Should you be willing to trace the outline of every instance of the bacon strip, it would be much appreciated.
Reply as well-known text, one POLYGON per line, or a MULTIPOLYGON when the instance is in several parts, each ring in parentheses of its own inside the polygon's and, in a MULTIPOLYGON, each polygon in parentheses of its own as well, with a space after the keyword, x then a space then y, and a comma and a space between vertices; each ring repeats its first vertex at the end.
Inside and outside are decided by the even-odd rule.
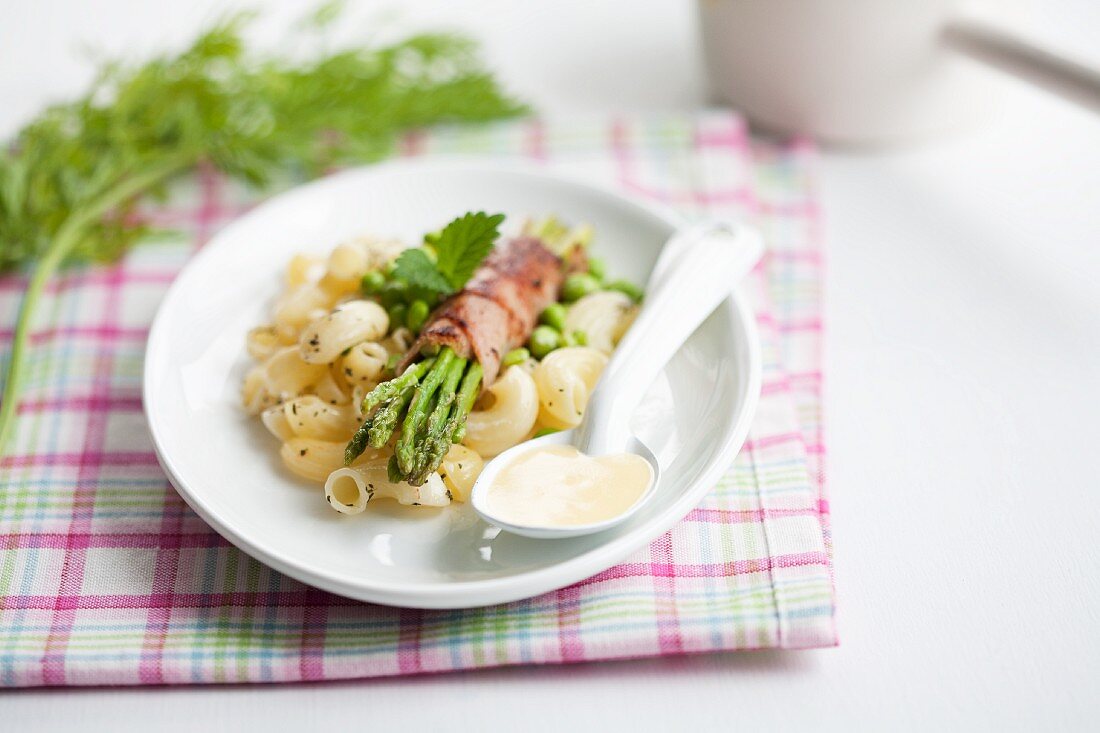
POLYGON ((552 253, 536 237, 520 236, 496 247, 486 258, 462 291, 450 297, 437 308, 398 367, 399 372, 418 357, 423 347, 433 345, 450 347, 459 357, 477 359, 483 370, 483 387, 492 384, 498 374, 503 355, 527 341, 536 324, 539 313, 557 299, 567 270, 583 269, 583 254, 570 253, 566 262, 552 253))

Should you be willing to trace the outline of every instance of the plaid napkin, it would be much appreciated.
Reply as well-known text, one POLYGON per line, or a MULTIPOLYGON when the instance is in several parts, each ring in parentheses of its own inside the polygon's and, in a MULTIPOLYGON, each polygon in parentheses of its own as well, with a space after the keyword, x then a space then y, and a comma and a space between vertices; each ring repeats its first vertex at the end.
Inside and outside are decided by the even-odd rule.
MULTIPOLYGON (((140 247, 115 266, 74 270, 50 284, 32 340, 29 380, 13 448, 0 464, 0 682, 3 686, 261 682, 369 677, 516 664, 556 663, 740 649, 813 647, 836 644, 828 508, 823 492, 821 401, 821 255, 811 145, 752 143, 739 117, 716 111, 700 115, 520 122, 479 128, 442 129, 406 138, 402 155, 461 153, 532 159, 689 212, 746 217, 762 229, 771 249, 749 282, 764 345, 763 395, 752 431, 733 468, 685 520, 628 561, 569 588, 515 603, 478 609, 430 612, 368 605, 309 588, 262 565, 225 542, 186 507, 157 466, 142 412, 140 386, 147 327, 165 290, 186 259, 220 226, 254 202, 254 196, 209 173, 181 188, 168 207, 149 211, 159 224, 177 227, 185 236, 140 247)), ((13 324, 24 277, 0 278, 0 324, 13 324)))

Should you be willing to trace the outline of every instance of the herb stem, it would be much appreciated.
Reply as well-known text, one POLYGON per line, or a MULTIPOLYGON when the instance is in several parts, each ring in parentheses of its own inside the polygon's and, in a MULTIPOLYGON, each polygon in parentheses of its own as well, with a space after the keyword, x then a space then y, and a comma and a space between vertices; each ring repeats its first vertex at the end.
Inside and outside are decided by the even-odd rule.
POLYGON ((45 284, 81 240, 87 227, 113 208, 187 168, 194 162, 191 156, 176 156, 152 165, 148 169, 125 178, 88 205, 71 213, 58 230, 53 240, 32 272, 20 309, 13 336, 10 357, 0 405, 0 455, 4 452, 14 426, 18 404, 23 388, 30 326, 45 284))

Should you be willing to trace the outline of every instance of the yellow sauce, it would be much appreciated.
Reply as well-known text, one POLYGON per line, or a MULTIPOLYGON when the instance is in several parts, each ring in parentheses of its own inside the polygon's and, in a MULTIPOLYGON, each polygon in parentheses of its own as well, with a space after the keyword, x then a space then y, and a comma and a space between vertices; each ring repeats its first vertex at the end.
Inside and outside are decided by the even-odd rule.
POLYGON ((498 473, 486 494, 486 511, 501 521, 517 525, 535 527, 564 527, 584 525, 605 521, 623 514, 645 494, 654 478, 650 463, 638 455, 624 453, 593 458, 581 453, 572 446, 551 446, 522 453, 498 473))

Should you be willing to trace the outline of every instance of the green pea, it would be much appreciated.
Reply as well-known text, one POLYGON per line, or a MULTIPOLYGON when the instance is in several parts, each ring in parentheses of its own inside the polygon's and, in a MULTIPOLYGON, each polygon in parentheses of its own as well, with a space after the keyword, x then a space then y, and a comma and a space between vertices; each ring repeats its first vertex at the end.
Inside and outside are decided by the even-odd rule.
POLYGON ((544 428, 539 430, 534 434, 533 438, 537 438, 556 433, 561 431, 559 429, 551 428, 544 428))
POLYGON ((390 280, 384 284, 378 293, 381 302, 383 306, 388 308, 400 304, 404 304, 408 294, 408 286, 405 282, 398 280, 390 280))
POLYGON ((436 248, 431 244, 425 243, 422 248, 428 258, 433 264, 438 262, 438 256, 436 248))
POLYGON ((575 330, 563 335, 563 342, 565 346, 583 346, 587 345, 587 337, 585 332, 581 330, 575 330))
POLYGON ((397 303, 390 306, 388 310, 389 321, 391 329, 395 329, 405 324, 408 308, 404 303, 397 303))
POLYGON ((362 278, 361 283, 361 290, 366 295, 373 295, 379 292, 386 283, 386 279, 382 272, 375 270, 367 272, 362 278))
POLYGON ((567 277, 563 286, 562 294, 565 301, 570 302, 575 301, 583 297, 600 289, 600 282, 594 277, 586 273, 576 273, 567 277))
POLYGON ((530 338, 529 343, 530 351, 537 359, 541 359, 561 345, 561 334, 555 329, 546 325, 542 325, 535 328, 530 338))
POLYGON ((606 276, 606 265, 603 259, 596 257, 590 257, 588 261, 589 273, 591 275, 598 280, 602 282, 606 276))
POLYGON ((617 280, 606 285, 606 289, 622 292, 636 302, 640 302, 644 294, 641 288, 629 281, 625 280, 617 280))
POLYGON ((510 350, 503 358, 502 361, 502 365, 506 367, 522 363, 526 361, 530 358, 530 354, 529 350, 523 347, 510 350))
POLYGON ((430 313, 430 309, 427 302, 419 299, 413 301, 408 310, 405 321, 408 328, 415 333, 419 332, 427 320, 430 313))
POLYGON ((560 331, 564 331, 567 309, 560 303, 553 303, 541 312, 539 316, 539 321, 560 331))
POLYGON ((401 361, 402 357, 400 354, 392 354, 388 357, 385 368, 387 372, 394 372, 399 362, 401 361))

